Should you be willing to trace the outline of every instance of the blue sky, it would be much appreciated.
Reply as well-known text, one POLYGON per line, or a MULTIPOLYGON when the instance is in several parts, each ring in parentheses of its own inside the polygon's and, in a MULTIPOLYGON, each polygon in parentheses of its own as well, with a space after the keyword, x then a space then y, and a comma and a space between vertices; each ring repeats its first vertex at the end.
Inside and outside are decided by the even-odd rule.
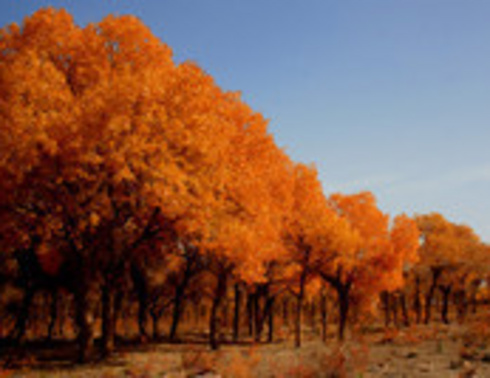
POLYGON ((490 242, 490 88, 490 1, 414 0, 306 0, 170 0, 54 1, 0 0, 0 25, 19 21, 42 6, 65 7, 80 25, 98 21, 109 13, 137 15, 165 42, 171 46, 178 61, 192 59, 210 73, 224 89, 241 91, 245 100, 270 120, 270 129, 277 141, 294 159, 317 164, 326 194, 336 191, 351 193, 366 189, 375 192, 382 209, 392 214, 406 212, 410 214, 439 211, 453 221, 470 224, 486 241, 490 242))

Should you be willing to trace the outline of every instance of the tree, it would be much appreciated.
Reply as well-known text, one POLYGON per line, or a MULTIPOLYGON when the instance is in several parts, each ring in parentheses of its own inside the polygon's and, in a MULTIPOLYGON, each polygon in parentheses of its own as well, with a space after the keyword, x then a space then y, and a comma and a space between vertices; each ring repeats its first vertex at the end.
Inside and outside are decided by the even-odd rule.
POLYGON ((478 255, 477 251, 480 244, 479 238, 469 226, 455 224, 449 221, 440 214, 434 213, 425 215, 420 215, 416 216, 416 221, 420 230, 422 240, 419 253, 421 260, 416 269, 422 274, 429 275, 430 284, 425 297, 425 315, 424 322, 427 323, 431 320, 431 311, 432 301, 437 288, 439 287, 443 296, 442 319, 444 322, 448 322, 447 315, 447 310, 449 295, 452 289, 451 277, 456 277, 458 271, 460 272, 469 257, 472 259, 478 255))
POLYGON ((305 294, 305 287, 309 280, 318 274, 318 266, 331 267, 334 263, 334 255, 344 240, 350 236, 348 226, 329 207, 318 179, 316 169, 298 163, 295 169, 294 201, 286 231, 286 242, 289 252, 289 259, 292 263, 290 271, 296 285, 294 292, 297 298, 295 326, 295 344, 299 347, 301 343, 301 321, 303 299, 305 294))
POLYGON ((337 233, 337 247, 330 247, 326 252, 329 263, 320 265, 320 276, 337 291, 339 311, 339 338, 343 339, 351 302, 355 302, 363 309, 369 308, 382 291, 390 291, 400 287, 403 283, 403 271, 405 264, 415 259, 414 249, 417 244, 417 235, 410 220, 404 216, 396 218, 391 233, 389 227, 389 217, 380 211, 376 203, 375 197, 370 192, 363 192, 358 194, 350 195, 334 194, 329 198, 330 206, 346 224, 338 229, 343 231, 337 233))
POLYGON ((407 298, 405 291, 407 283, 407 279, 410 275, 413 267, 419 260, 418 250, 419 244, 419 231, 416 222, 405 214, 402 214, 395 217, 392 223, 390 233, 390 238, 393 248, 393 254, 397 260, 398 270, 403 272, 403 281, 393 282, 389 287, 389 291, 385 291, 382 295, 385 299, 386 323, 389 324, 389 311, 391 306, 396 312, 397 304, 397 300, 400 302, 404 324, 407 326, 409 325, 409 320, 407 298), (393 295, 389 292, 398 292, 393 295), (390 298, 392 303, 390 307, 390 298))
POLYGON ((25 21, 21 29, 14 25, 2 30, 0 73, 0 173, 2 192, 9 193, 1 199, 2 228, 19 230, 9 242, 9 251, 19 250, 39 239, 78 270, 79 276, 75 292, 80 333, 80 359, 90 356, 93 343, 93 314, 98 292, 102 290, 104 347, 109 352, 114 347, 114 302, 118 277, 127 277, 132 266, 148 266, 145 260, 151 261, 168 252, 164 246, 175 242, 196 248, 201 256, 210 258, 209 269, 239 265, 242 273, 254 279, 261 276, 260 260, 246 254, 260 246, 267 258, 279 245, 282 214, 274 211, 281 207, 283 176, 278 174, 262 183, 262 179, 273 171, 287 173, 288 159, 266 132, 266 121, 242 102, 237 94, 222 91, 207 74, 191 61, 178 65, 172 61, 171 50, 134 17, 108 17, 99 23, 79 28, 65 11, 48 8, 39 11, 25 21))

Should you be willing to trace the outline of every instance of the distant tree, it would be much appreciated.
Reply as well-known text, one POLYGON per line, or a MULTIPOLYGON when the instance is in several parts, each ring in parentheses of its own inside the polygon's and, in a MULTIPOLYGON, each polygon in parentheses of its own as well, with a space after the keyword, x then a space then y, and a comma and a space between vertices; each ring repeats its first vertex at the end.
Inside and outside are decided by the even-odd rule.
POLYGON ((405 264, 417 258, 414 252, 417 242, 417 234, 410 220, 404 216, 396 217, 393 228, 390 233, 388 216, 381 212, 377 206, 375 198, 370 192, 364 192, 352 195, 333 194, 329 200, 331 206, 342 220, 347 222, 348 227, 341 227, 346 231, 337 233, 340 237, 337 248, 328 249, 326 254, 331 254, 331 262, 320 267, 320 275, 337 292, 339 311, 339 338, 343 340, 351 302, 355 301, 361 308, 369 308, 376 300, 382 291, 391 291, 403 286, 403 272, 405 264))
POLYGON ((459 277, 461 281, 469 271, 465 267, 469 267, 468 259, 472 260, 479 255, 478 251, 480 244, 479 238, 470 227, 453 223, 444 218, 441 214, 432 213, 430 214, 417 216, 416 221, 421 233, 420 261, 416 268, 423 277, 427 277, 428 287, 425 297, 425 313, 424 322, 428 323, 431 319, 431 309, 434 296, 439 287, 443 296, 442 320, 447 323, 447 309, 449 297, 453 285, 450 281, 466 270, 467 273, 459 277))

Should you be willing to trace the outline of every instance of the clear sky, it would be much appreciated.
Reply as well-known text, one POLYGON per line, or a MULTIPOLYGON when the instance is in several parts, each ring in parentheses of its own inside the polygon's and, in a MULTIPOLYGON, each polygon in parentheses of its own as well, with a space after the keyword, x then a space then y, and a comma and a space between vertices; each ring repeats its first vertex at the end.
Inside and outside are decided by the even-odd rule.
POLYGON ((212 75, 224 89, 241 91, 245 100, 270 120, 270 129, 279 144, 296 160, 316 163, 327 195, 335 191, 351 193, 366 189, 374 192, 382 209, 392 214, 403 212, 410 214, 439 211, 451 220, 472 225, 485 241, 490 242, 490 1, 486 0, 331 0, 106 0, 54 1, 0 0, 0 25, 18 22, 42 6, 65 7, 80 25, 98 21, 109 13, 137 15, 158 36, 172 47, 177 61, 192 59, 212 75))

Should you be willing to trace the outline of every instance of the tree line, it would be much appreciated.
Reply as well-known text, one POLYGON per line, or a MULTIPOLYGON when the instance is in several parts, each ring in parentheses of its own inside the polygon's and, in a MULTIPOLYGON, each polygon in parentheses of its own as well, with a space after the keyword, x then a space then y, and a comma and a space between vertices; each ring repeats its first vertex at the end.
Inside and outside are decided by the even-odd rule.
POLYGON ((344 339, 347 322, 382 307, 387 325, 400 308, 405 325, 413 313, 418 321, 430 322, 435 295, 442 295, 442 320, 448 322, 449 298, 454 295, 461 317, 486 277, 488 249, 470 227, 453 223, 436 213, 412 217, 402 214, 392 218, 380 210, 372 193, 324 195, 315 167, 295 162, 278 146, 267 129, 267 120, 241 100, 239 93, 223 91, 208 74, 193 62, 174 63, 171 49, 152 34, 135 16, 107 17, 99 23, 78 27, 66 11, 46 8, 25 19, 21 26, 11 24, 0 31, 0 278, 3 297, 0 311, 14 320, 7 330, 12 340, 23 340, 32 313, 29 309, 40 292, 51 295, 43 304, 49 309, 48 334, 52 334, 60 307, 65 307, 76 325, 80 361, 93 357, 95 336, 99 331, 104 355, 114 351, 118 325, 126 303, 135 308, 140 334, 148 338, 148 319, 152 319, 154 336, 160 336, 159 319, 170 312, 169 340, 176 340, 184 312, 194 303, 205 305, 210 347, 218 348, 223 324, 231 329, 232 339, 238 341, 245 317, 248 331, 258 341, 266 328, 273 339, 274 315, 294 319, 295 345, 300 346, 305 304, 321 315, 324 338, 326 334, 326 308, 329 301, 336 306, 339 339, 344 339), (232 316, 224 315, 231 297, 234 307, 232 316))

